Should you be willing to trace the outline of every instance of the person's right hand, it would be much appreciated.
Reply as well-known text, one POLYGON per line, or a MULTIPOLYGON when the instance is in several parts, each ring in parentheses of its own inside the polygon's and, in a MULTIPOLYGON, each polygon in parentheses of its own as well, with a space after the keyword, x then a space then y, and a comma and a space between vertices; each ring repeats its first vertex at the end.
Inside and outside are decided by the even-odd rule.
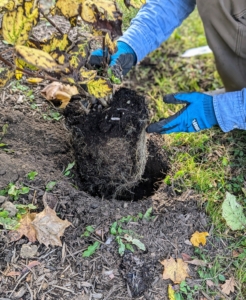
MULTIPOLYGON (((117 43, 117 52, 110 56, 109 69, 113 75, 117 78, 122 79, 123 75, 124 77, 136 63, 137 62, 137 58, 135 53, 133 49, 127 44, 123 42, 119 41, 117 43)), ((103 50, 101 49, 96 49, 98 50, 93 51, 90 58, 89 63, 93 66, 102 66, 103 60, 103 50)))

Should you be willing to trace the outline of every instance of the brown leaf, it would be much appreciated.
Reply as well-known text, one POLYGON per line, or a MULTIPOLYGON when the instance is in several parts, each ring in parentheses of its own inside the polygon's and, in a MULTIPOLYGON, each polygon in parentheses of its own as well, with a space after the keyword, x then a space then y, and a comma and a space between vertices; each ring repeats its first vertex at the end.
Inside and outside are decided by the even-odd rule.
POLYGON ((66 220, 62 220, 58 217, 57 216, 55 211, 53 210, 48 206, 46 206, 42 212, 36 215, 35 219, 32 223, 36 231, 37 239, 40 243, 42 243, 48 247, 49 245, 56 246, 62 246, 62 244, 60 238, 63 234, 66 228, 72 224, 70 222, 66 220))
POLYGON ((36 213, 28 213, 24 215, 20 221, 20 225, 17 230, 10 232, 9 234, 11 242, 19 240, 23 235, 27 237, 31 243, 36 241, 36 233, 35 229, 32 224, 32 222, 34 219, 36 215, 36 213))
POLYGON ((200 243, 204 246, 206 243, 206 236, 209 236, 209 233, 207 232, 200 232, 196 231, 192 236, 190 240, 190 241, 195 247, 199 247, 200 243))
POLYGON ((12 271, 8 273, 7 272, 6 276, 17 276, 21 275, 21 272, 16 271, 12 271))
POLYGON ((206 280, 206 285, 210 287, 214 286, 214 282, 210 280, 206 280))
POLYGON ((190 256, 189 255, 185 253, 181 253, 181 255, 184 261, 188 261, 192 260, 190 256))
POLYGON ((21 273, 22 275, 27 272, 32 268, 40 264, 40 262, 38 261, 33 261, 29 263, 26 267, 22 269, 21 273))
POLYGON ((234 288, 236 285, 234 277, 232 277, 224 282, 226 283, 221 286, 222 288, 222 292, 226 294, 227 295, 229 295, 232 291, 233 293, 235 289, 234 288))
POLYGON ((201 260, 195 259, 193 260, 187 261, 188 264, 190 264, 198 266, 205 266, 208 264, 205 262, 201 260))
POLYGON ((170 279, 175 283, 179 283, 184 280, 185 280, 186 277, 189 277, 188 270, 189 272, 188 264, 178 257, 177 262, 176 262, 174 258, 170 257, 172 258, 164 260, 160 263, 165 266, 164 267, 163 279, 170 279))
POLYGON ((74 95, 78 95, 79 93, 76 87, 74 86, 67 85, 57 82, 52 82, 52 83, 46 86, 41 92, 41 93, 48 101, 57 100, 61 101, 60 109, 61 108, 65 108, 71 99, 72 96, 74 95))

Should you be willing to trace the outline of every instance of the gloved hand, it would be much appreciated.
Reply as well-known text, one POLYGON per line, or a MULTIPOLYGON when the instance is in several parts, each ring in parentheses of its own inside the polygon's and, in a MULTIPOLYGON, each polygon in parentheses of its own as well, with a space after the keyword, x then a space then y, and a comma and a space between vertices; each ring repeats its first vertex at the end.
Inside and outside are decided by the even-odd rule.
POLYGON ((213 104, 213 97, 205 94, 196 92, 190 93, 184 93, 170 94, 165 96, 163 100, 165 103, 174 104, 187 104, 182 109, 172 116, 162 119, 158 122, 149 125, 146 130, 149 134, 154 132, 162 134, 167 134, 175 132, 197 132, 201 130, 210 128, 218 123, 215 114, 213 104))
MULTIPOLYGON (((119 41, 117 43, 117 52, 112 55, 111 54, 109 65, 111 70, 115 77, 120 78, 120 79, 128 73, 132 67, 136 64, 137 60, 136 54, 135 53, 133 49, 127 44, 123 42, 119 41)), ((89 61, 91 65, 100 66, 102 65, 103 59, 103 51, 102 49, 98 49, 92 52, 92 53, 89 61)), ((107 52, 106 55, 107 57, 107 52)))

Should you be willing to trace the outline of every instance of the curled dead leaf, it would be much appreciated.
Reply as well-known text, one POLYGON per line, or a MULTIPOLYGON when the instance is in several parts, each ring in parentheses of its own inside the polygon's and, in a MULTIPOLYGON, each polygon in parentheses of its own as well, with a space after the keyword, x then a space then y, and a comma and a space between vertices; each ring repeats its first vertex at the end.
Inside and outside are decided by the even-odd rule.
POLYGON ((201 243, 204 246, 206 243, 206 237, 210 235, 209 234, 208 232, 200 232, 196 231, 192 236, 190 240, 190 242, 194 245, 192 246, 198 247, 201 243))
POLYGON ((55 100, 59 100, 61 103, 60 108, 65 108, 71 99, 72 96, 74 95, 78 95, 79 93, 77 87, 63 84, 58 82, 52 82, 52 83, 46 86, 41 92, 42 95, 49 101, 55 100))

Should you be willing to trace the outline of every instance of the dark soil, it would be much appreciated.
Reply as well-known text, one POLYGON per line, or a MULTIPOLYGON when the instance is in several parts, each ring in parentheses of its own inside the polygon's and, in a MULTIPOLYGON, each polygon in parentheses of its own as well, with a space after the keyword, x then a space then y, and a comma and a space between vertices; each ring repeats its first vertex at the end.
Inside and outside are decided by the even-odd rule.
MULTIPOLYGON (((19 255, 23 244, 32 244, 24 237, 16 242, 10 242, 8 231, 0 227, 0 299, 9 300, 92 300, 96 299, 113 300, 120 299, 127 300, 135 297, 139 299, 156 300, 167 299, 167 287, 172 281, 162 279, 163 267, 159 261, 172 257, 177 258, 183 253, 194 256, 194 248, 188 240, 195 231, 209 231, 210 235, 207 245, 203 248, 211 258, 220 254, 229 258, 226 242, 213 236, 212 228, 203 209, 199 209, 197 203, 198 197, 190 191, 182 195, 175 195, 170 187, 162 185, 158 188, 158 184, 163 178, 168 166, 168 158, 162 149, 162 137, 148 136, 148 158, 142 182, 131 192, 132 198, 139 201, 120 201, 112 198, 112 194, 105 197, 92 196, 84 191, 78 189, 81 185, 82 160, 88 172, 90 166, 95 169, 93 161, 89 165, 80 152, 80 148, 75 145, 75 153, 71 141, 71 134, 66 128, 64 119, 57 121, 44 119, 44 114, 48 116, 52 108, 40 96, 40 86, 33 88, 35 97, 34 102, 37 108, 32 109, 27 95, 20 88, 13 91, 13 85, 0 90, 0 143, 5 143, 7 147, 0 147, 0 190, 12 182, 18 185, 25 185, 30 187, 29 195, 21 195, 16 203, 28 204, 32 203, 37 206, 37 213, 44 209, 42 200, 47 182, 56 181, 54 189, 47 194, 48 205, 55 210, 60 218, 69 220, 73 225, 66 229, 62 241, 63 247, 46 247, 36 242, 38 253, 30 259, 24 259, 19 255), (136 248, 133 254, 126 252, 122 258, 118 252, 118 244, 109 231, 113 222, 129 215, 136 216, 140 213, 145 213, 150 206, 154 208, 154 219, 149 221, 140 219, 121 224, 123 229, 133 230, 134 234, 146 247, 146 252, 136 248), (82 259, 82 252, 95 241, 100 241, 100 247, 92 257, 82 259), (76 156, 82 158, 78 162, 79 173, 74 167, 69 178, 62 175, 68 164, 74 161, 76 156), (81 236, 89 224, 102 232, 100 236, 93 233, 90 237, 81 236), (33 180, 28 180, 26 175, 31 171, 37 171, 39 175, 33 180), (21 276, 7 276, 11 271, 21 271, 21 276), (39 262, 37 266, 24 270, 30 262, 39 262), (7 124, 7 132, 3 134, 3 128, 7 124)), ((135 103, 133 110, 139 117, 127 120, 122 127, 99 118, 92 124, 92 129, 85 132, 88 145, 100 133, 100 139, 107 139, 108 134, 106 125, 110 125, 110 137, 113 141, 113 146, 116 152, 114 159, 115 164, 121 163, 122 156, 129 154, 131 165, 133 161, 129 147, 135 147, 134 141, 138 140, 137 134, 131 133, 127 124, 134 124, 133 129, 138 128, 138 135, 146 124, 147 114, 142 98, 138 97, 141 103, 135 103), (124 148, 117 134, 120 130, 123 135, 131 135, 130 144, 124 148), (98 134, 93 136, 96 129, 98 134)), ((186 281, 191 287, 201 284, 196 267, 190 265, 190 277, 186 281)), ((122 172, 127 167, 121 164, 115 174, 122 172)), ((76 113, 72 119, 70 114, 71 128, 75 125, 76 113)), ((198 291, 194 296, 194 300, 204 298, 198 291)), ((93 191, 103 195, 101 188, 94 188, 93 191)), ((81 124, 87 121, 79 116, 81 124)), ((87 190, 91 190, 87 182, 87 190)), ((0 43, 0 48, 6 47, 0 43)), ((24 78, 22 84, 26 86, 24 78)))
POLYGON ((128 191, 132 191, 142 177, 145 167, 147 155, 145 130, 148 119, 148 115, 144 97, 140 97, 133 91, 126 89, 121 89, 115 93, 109 108, 99 111, 95 110, 87 115, 80 109, 80 102, 72 102, 65 110, 66 124, 71 131, 73 136, 73 146, 75 151, 75 155, 81 180, 81 189, 88 192, 93 195, 108 197, 108 196, 122 198, 128 191))

